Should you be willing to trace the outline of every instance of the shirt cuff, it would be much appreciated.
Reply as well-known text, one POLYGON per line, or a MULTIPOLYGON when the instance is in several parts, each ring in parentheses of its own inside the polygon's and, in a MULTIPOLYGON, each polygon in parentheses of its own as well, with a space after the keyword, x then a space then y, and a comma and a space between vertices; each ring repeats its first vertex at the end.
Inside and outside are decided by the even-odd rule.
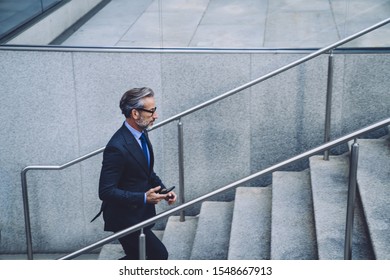
POLYGON ((146 193, 144 193, 144 203, 145 205, 147 200, 146 199, 146 193))

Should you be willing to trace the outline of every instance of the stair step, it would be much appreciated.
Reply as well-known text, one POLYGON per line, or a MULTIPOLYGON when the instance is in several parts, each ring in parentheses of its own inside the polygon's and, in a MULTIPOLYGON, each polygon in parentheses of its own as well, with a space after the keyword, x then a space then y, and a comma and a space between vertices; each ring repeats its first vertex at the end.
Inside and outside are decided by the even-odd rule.
POLYGON ((100 260, 117 260, 123 257, 125 254, 120 244, 105 244, 102 248, 98 258, 100 260))
MULTIPOLYGON (((322 156, 314 156, 310 158, 310 170, 312 186, 314 212, 315 218, 317 241, 319 259, 329 260, 334 259, 344 259, 345 230, 348 187, 349 167, 349 160, 348 155, 341 155, 339 156, 331 156, 328 161, 324 161, 322 156)), ((364 226, 361 207, 358 204, 355 210, 354 221, 353 248, 352 253, 353 259, 372 259, 373 257, 367 233, 364 226)))
POLYGON ((169 253, 169 260, 189 260, 191 253, 196 231, 198 222, 198 217, 193 217, 189 216, 185 217, 185 221, 181 222, 179 216, 171 216, 168 220, 165 230, 163 239, 162 239, 169 253))
POLYGON ((232 222, 229 250, 228 255, 229 260, 251 260, 269 259, 271 219, 271 197, 272 193, 270 187, 256 188, 258 187, 237 187, 236 192, 232 222))
POLYGON ((195 260, 204 260, 208 259, 215 260, 226 260, 227 258, 230 234, 233 209, 233 202, 205 201, 202 204, 199 216, 198 225, 193 245, 193 247, 190 259, 195 260))
MULTIPOLYGON (((265 260, 316 259, 331 260, 344 258, 344 250, 349 170, 349 154, 331 156, 327 162, 320 156, 310 157, 310 169, 299 172, 278 171, 272 174, 272 186, 258 188, 254 187, 237 187, 234 202, 207 201, 202 203, 199 217, 186 217, 185 222, 180 222, 178 216, 171 216, 168 220, 165 231, 154 231, 168 249, 170 260, 227 260, 265 260)), ((352 259, 390 259, 390 136, 377 139, 359 139, 358 187, 360 196, 356 199, 352 259)), ((120 244, 107 244, 102 248, 98 259, 103 260, 119 259, 125 255, 120 244)))
POLYGON ((359 191, 361 198, 374 251, 377 259, 390 259, 390 142, 388 137, 381 139, 358 139, 359 146, 358 179, 359 191))
POLYGON ((270 187, 257 188, 253 187, 239 187, 236 191, 233 214, 228 257, 229 260, 265 260, 269 259, 269 255, 271 228, 271 199, 272 193, 270 187))
POLYGON ((272 186, 272 221, 271 244, 271 259, 280 260, 303 260, 307 259, 311 260, 318 259, 314 219, 310 177, 310 171, 306 170, 301 172, 288 172, 282 171, 273 173, 272 186))
MULTIPOLYGON (((125 256, 125 254, 121 245, 122 244, 116 243, 112 243, 108 244, 105 244, 102 248, 99 254, 98 259, 99 260, 117 260, 125 256)), ((153 230, 156 236, 160 238, 160 241, 164 233, 164 231, 160 230, 153 230)))

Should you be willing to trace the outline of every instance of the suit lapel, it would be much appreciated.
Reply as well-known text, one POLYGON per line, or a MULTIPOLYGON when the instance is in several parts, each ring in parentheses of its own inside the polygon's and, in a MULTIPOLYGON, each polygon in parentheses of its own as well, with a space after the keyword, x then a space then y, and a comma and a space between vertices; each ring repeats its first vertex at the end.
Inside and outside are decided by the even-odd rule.
MULTIPOLYGON (((125 147, 129 152, 141 166, 145 171, 148 175, 150 172, 148 166, 147 160, 144 155, 142 149, 137 141, 133 135, 125 125, 124 124, 121 128, 121 132, 124 138, 125 142, 125 147)), ((148 141, 148 145, 150 145, 149 139, 148 141)), ((150 147, 148 151, 151 151, 150 147)), ((151 157, 152 159, 152 155, 151 153, 151 157)))

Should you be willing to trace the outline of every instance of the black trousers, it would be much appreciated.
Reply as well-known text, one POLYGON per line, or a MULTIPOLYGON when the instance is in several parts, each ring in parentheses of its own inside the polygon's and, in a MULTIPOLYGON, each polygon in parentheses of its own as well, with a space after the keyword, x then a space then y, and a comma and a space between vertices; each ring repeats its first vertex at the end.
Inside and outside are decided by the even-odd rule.
MULTIPOLYGON (((146 244, 146 259, 151 260, 168 260, 168 253, 166 248, 164 244, 160 240, 152 231, 149 227, 148 229, 144 229, 145 238, 146 244)), ((139 239, 140 231, 137 231, 119 239, 119 243, 120 242, 126 255, 121 260, 139 260, 139 239)))

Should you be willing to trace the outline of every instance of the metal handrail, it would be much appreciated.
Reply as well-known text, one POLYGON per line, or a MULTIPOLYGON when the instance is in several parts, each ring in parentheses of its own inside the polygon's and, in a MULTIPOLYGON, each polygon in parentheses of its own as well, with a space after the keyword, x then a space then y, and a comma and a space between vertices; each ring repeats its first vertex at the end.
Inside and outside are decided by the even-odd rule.
POLYGON ((317 154, 354 139, 362 135, 381 128, 390 125, 390 118, 386 119, 368 126, 319 146, 293 157, 246 177, 197 198, 191 201, 178 206, 170 210, 168 210, 138 224, 113 234, 92 244, 72 253, 59 258, 59 260, 65 260, 72 259, 94 249, 99 248, 104 245, 133 232, 155 223, 159 220, 178 212, 186 209, 194 205, 194 204, 202 202, 218 194, 222 193, 238 186, 260 176, 267 175, 291 164, 317 154))
MULTIPOLYGON (((250 87, 288 70, 307 61, 336 48, 337 47, 357 38, 378 28, 389 23, 390 22, 390 18, 389 18, 380 22, 337 42, 320 49, 308 55, 289 64, 238 87, 198 105, 193 107, 156 124, 153 128, 149 129, 150 131, 156 129, 172 122, 197 111, 203 108, 213 104, 250 87)), ((21 173, 21 179, 23 199, 26 234, 27 250, 27 255, 28 259, 32 259, 32 240, 28 198, 27 183, 27 172, 30 170, 60 170, 66 168, 82 161, 98 154, 104 151, 105 146, 86 155, 82 156, 62 165, 49 166, 49 165, 38 166, 38 165, 25 167, 21 173)), ((182 174, 180 174, 180 179, 182 179, 182 174)), ((182 124, 180 123, 181 128, 182 130, 182 124)))
POLYGON ((58 165, 52 166, 48 165, 36 166, 28 166, 24 168, 21 172, 21 176, 22 192, 24 209, 25 225, 26 236, 27 248, 27 255, 28 259, 33 259, 32 244, 31 226, 30 219, 29 204, 28 200, 27 179, 27 172, 30 170, 61 170, 94 156, 102 152, 106 148, 101 148, 97 150, 75 159, 62 165, 58 165))
POLYGON ((153 129, 155 129, 159 127, 167 124, 175 120, 177 120, 185 116, 201 109, 224 99, 232 95, 268 79, 274 76, 284 72, 296 66, 314 58, 350 41, 355 39, 380 27, 389 23, 390 21, 390 17, 370 27, 365 29, 337 42, 320 49, 306 56, 291 63, 258 78, 238 87, 198 105, 171 117, 155 125, 153 129))

